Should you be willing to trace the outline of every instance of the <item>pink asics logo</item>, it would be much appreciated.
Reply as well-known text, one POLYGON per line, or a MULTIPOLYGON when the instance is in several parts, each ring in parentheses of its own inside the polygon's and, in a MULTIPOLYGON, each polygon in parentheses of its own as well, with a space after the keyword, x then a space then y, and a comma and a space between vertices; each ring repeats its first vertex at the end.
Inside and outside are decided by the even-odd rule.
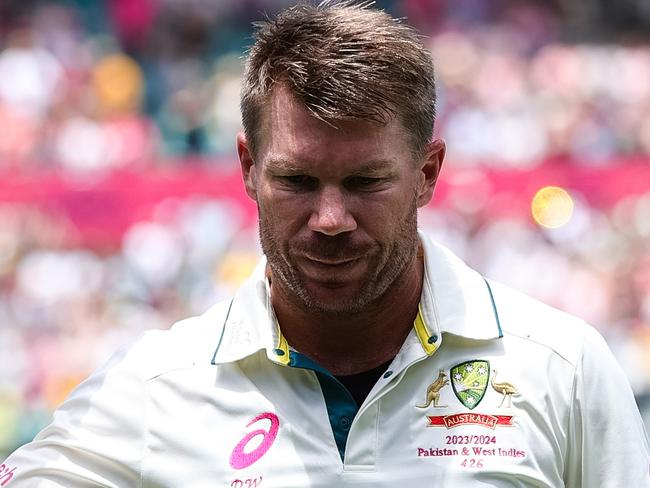
POLYGON ((229 462, 232 468, 237 469, 243 469, 251 465, 257 461, 269 450, 276 438, 279 428, 279 419, 274 413, 268 412, 260 414, 251 420, 246 426, 249 427, 255 423, 265 419, 270 421, 270 426, 268 430, 260 429, 252 431, 245 435, 232 451, 229 462), (259 435, 263 436, 262 442, 256 448, 249 452, 245 452, 245 447, 251 440, 259 435))

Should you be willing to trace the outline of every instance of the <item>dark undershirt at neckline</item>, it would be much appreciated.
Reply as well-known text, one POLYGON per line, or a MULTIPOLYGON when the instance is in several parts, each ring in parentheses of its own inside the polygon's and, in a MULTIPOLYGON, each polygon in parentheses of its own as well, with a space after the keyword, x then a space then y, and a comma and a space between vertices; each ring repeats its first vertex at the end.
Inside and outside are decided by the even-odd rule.
POLYGON ((359 407, 361 405, 367 396, 382 374, 385 372, 392 361, 392 359, 374 368, 364 372, 350 375, 336 376, 336 378, 350 393, 359 407))

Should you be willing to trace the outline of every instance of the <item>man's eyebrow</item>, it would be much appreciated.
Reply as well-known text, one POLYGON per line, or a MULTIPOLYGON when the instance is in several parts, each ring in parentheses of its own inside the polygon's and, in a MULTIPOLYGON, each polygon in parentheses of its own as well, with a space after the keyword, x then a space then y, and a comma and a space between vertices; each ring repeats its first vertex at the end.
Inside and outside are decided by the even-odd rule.
POLYGON ((265 166, 272 170, 297 171, 301 169, 300 165, 296 162, 285 158, 279 157, 272 157, 265 161, 265 166))
MULTIPOLYGON (((395 164, 392 160, 386 159, 370 160, 355 168, 352 173, 357 174, 370 175, 392 173, 395 171, 395 164)), ((304 172, 305 170, 304 166, 293 160, 281 157, 272 157, 265 161, 265 166, 271 171, 304 172)))

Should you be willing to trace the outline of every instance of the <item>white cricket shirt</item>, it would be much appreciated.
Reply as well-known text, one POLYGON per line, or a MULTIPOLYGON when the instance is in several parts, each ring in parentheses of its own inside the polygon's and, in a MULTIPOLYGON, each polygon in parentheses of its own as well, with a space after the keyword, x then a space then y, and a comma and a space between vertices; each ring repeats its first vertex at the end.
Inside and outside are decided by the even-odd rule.
POLYGON ((600 335, 584 322, 500 285, 488 282, 448 251, 421 235, 426 262, 420 314, 400 351, 359 409, 336 378, 288 346, 279 330, 270 303, 264 260, 232 299, 197 317, 178 323, 169 331, 148 331, 133 345, 124 349, 76 389, 54 415, 52 423, 0 465, 0 488, 44 487, 335 488, 354 487, 650 487, 648 439, 627 380, 600 335))

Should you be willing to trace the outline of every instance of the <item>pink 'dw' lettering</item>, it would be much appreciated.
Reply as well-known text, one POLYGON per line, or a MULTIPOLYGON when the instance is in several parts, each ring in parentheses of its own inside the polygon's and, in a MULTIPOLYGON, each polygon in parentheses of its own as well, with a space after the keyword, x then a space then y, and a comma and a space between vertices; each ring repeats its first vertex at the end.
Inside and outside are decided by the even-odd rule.
POLYGON ((279 419, 274 413, 268 412, 260 414, 251 420, 247 425, 247 427, 262 420, 270 420, 270 425, 269 430, 259 429, 252 431, 245 435, 232 451, 230 458, 230 464, 233 469, 243 469, 251 465, 260 459, 270 448, 274 442, 279 429, 279 419), (262 442, 253 450, 249 452, 245 452, 245 447, 251 440, 260 435, 264 436, 262 442))

